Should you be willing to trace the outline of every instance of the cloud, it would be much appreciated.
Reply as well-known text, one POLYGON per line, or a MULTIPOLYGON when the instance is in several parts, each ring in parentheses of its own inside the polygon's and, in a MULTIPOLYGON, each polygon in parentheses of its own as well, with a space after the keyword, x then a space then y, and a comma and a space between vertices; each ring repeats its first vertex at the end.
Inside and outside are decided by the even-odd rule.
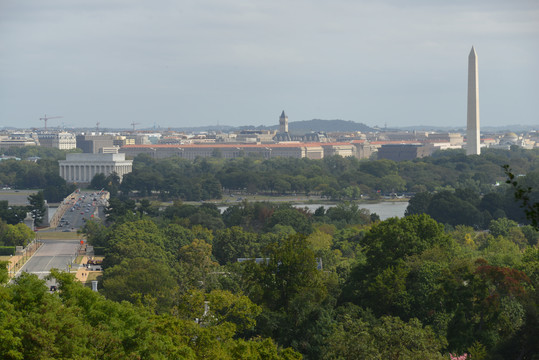
POLYGON ((261 119, 269 119, 285 105, 294 110, 296 119, 339 117, 364 122, 381 121, 405 123, 461 121, 462 99, 465 95, 466 57, 472 44, 478 49, 480 64, 480 83, 495 85, 495 89, 482 87, 482 104, 485 114, 495 105, 491 121, 504 122, 496 113, 519 113, 520 118, 537 123, 538 107, 530 103, 515 110, 500 100, 507 96, 504 88, 516 88, 525 97, 537 93, 539 51, 537 46, 539 9, 536 1, 446 1, 288 0, 206 0, 160 1, 122 0, 70 1, 66 0, 22 1, 7 0, 0 4, 0 117, 2 124, 20 123, 50 109, 77 115, 72 123, 80 125, 97 117, 120 124, 134 121, 153 124, 154 118, 165 119, 172 125, 186 125, 188 121, 229 124, 246 124, 261 119))

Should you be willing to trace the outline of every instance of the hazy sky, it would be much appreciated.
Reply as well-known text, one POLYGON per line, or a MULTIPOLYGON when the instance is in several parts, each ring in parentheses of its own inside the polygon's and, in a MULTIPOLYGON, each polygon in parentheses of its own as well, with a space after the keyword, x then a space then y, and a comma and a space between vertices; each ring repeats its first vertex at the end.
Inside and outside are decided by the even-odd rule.
POLYGON ((539 0, 529 0, 246 0, 0 0, 0 126, 43 127, 40 119, 44 114, 64 117, 48 121, 50 126, 94 126, 99 121, 102 127, 129 127, 131 122, 138 122, 137 128, 212 125, 274 125, 284 108, 291 122, 316 118, 351 120, 369 125, 394 126, 426 124, 464 127, 466 121, 467 61, 472 44, 478 52, 481 125, 539 124, 539 0))

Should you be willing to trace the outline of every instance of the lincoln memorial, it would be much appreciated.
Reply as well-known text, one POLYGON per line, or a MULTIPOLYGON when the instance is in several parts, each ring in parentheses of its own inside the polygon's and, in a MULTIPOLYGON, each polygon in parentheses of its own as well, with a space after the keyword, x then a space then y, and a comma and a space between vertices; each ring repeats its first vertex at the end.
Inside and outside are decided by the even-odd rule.
POLYGON ((121 182, 124 175, 132 171, 132 160, 125 160, 125 153, 119 153, 91 154, 87 153, 75 153, 66 155, 66 160, 59 160, 60 172, 60 176, 68 182, 89 183, 97 173, 103 173, 106 177, 114 172, 119 176, 121 182))

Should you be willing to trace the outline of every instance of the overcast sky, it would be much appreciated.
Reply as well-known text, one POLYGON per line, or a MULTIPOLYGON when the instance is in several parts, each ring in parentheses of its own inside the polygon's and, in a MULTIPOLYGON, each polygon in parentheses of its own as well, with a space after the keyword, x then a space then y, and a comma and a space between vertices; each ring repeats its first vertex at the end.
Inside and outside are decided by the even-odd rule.
POLYGON ((94 126, 99 121, 102 127, 130 127, 132 122, 140 123, 136 128, 214 125, 276 125, 281 111, 285 110, 290 122, 313 119, 341 119, 388 127, 412 125, 466 126, 467 61, 472 44, 478 53, 481 125, 531 124, 539 126, 539 0, 527 0, 214 0, 0 0, 0 126, 43 127, 40 116, 64 116, 49 120, 48 126, 94 126))

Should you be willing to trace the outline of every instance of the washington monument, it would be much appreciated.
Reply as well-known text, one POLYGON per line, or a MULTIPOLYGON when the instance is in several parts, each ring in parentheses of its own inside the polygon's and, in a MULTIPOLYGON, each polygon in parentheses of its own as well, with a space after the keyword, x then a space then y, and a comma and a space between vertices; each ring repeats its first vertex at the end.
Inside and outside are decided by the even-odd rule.
POLYGON ((468 61, 468 87, 467 110, 467 146, 466 155, 480 155, 480 127, 479 104, 478 75, 478 70, 477 55, 474 47, 472 47, 468 61))

